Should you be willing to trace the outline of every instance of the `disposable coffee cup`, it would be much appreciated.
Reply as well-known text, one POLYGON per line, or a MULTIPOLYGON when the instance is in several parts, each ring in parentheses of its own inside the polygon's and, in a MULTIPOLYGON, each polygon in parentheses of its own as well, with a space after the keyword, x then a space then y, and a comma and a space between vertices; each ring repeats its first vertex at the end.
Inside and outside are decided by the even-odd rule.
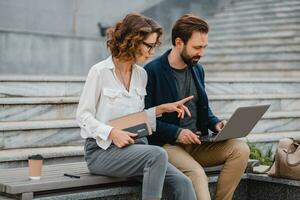
POLYGON ((41 155, 37 154, 38 155, 33 155, 28 157, 29 174, 29 178, 33 180, 39 180, 41 176, 41 172, 43 163, 43 157, 41 155))

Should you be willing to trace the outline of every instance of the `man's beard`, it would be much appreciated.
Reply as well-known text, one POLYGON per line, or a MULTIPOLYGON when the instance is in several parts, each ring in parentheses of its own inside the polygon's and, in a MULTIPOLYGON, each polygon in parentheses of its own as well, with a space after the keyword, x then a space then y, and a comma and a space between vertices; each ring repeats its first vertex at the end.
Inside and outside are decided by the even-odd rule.
POLYGON ((191 57, 187 52, 186 47, 186 45, 180 55, 182 60, 185 61, 183 62, 189 66, 197 64, 201 57, 202 56, 195 56, 191 57))

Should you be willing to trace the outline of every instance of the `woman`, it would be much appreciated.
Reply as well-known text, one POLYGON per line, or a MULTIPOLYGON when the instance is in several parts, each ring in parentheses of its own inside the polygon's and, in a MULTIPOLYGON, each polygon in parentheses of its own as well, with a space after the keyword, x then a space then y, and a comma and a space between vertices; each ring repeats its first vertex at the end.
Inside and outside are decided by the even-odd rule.
MULTIPOLYGON (((109 120, 144 110, 144 97, 146 94, 147 75, 143 68, 134 63, 142 64, 152 56, 154 52, 154 48, 160 43, 159 40, 162 33, 162 28, 153 20, 138 14, 128 14, 125 18, 108 31, 107 38, 107 45, 111 52, 111 56, 105 60, 95 65, 90 69, 80 100, 77 112, 77 121, 81 128, 81 137, 86 138, 85 149, 85 157, 90 173, 118 177, 129 177, 142 178, 143 185, 142 194, 144 199, 160 199, 164 183, 174 191, 173 194, 174 199, 196 199, 194 191, 190 180, 174 167, 168 163, 166 153, 161 147, 146 145, 147 141, 143 140, 134 140, 135 134, 123 131, 110 126, 107 123, 109 120)), ((193 97, 189 97, 180 101, 173 103, 165 104, 146 110, 146 112, 151 124, 151 128, 155 131, 156 122, 155 118, 165 112, 178 112, 178 117, 183 117, 186 111, 190 116, 189 110, 183 104, 193 97)))

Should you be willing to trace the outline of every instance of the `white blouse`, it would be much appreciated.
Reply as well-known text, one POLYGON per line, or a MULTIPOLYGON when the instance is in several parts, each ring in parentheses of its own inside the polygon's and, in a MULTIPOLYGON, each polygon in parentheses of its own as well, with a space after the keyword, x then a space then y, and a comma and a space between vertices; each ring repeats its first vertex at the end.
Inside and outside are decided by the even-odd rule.
MULTIPOLYGON (((144 110, 144 96, 146 95, 147 73, 143 68, 137 65, 133 66, 129 92, 125 88, 116 75, 115 71, 115 67, 111 56, 106 59, 94 65, 89 72, 81 95, 76 115, 76 119, 81 129, 81 135, 84 139, 89 137, 96 139, 97 145, 103 149, 107 149, 111 145, 111 141, 108 137, 113 127, 107 124, 108 121, 113 119, 144 110)), ((156 128, 156 124, 155 107, 154 107, 147 110, 145 110, 149 119, 153 132, 156 128)))

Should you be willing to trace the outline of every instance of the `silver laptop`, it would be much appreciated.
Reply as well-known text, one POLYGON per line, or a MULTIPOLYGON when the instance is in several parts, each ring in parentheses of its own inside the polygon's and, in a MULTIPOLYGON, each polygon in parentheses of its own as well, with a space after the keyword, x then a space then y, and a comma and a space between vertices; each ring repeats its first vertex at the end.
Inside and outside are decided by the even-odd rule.
POLYGON ((258 106, 239 107, 233 114, 230 118, 225 126, 219 133, 215 134, 211 132, 208 134, 210 135, 200 136, 200 140, 206 142, 216 142, 225 140, 229 139, 245 137, 248 135, 270 106, 271 105, 256 105, 258 106))

